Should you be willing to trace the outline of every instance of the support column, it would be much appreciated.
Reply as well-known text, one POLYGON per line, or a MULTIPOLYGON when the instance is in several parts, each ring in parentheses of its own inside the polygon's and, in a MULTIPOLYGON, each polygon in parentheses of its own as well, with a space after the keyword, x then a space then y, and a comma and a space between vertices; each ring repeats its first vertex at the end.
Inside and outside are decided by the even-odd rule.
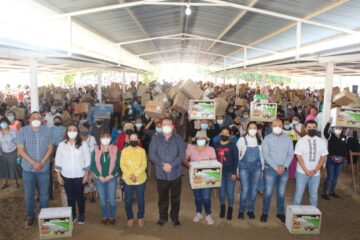
POLYGON ((38 79, 37 64, 37 60, 33 58, 31 59, 30 60, 29 66, 30 68, 30 82, 31 100, 31 112, 38 111, 39 111, 39 104, 38 85, 38 79))
POLYGON ((102 72, 100 71, 98 71, 97 76, 97 98, 99 101, 100 104, 102 101, 102 72))
POLYGON ((321 125, 322 133, 326 124, 330 117, 331 108, 332 100, 333 77, 334 69, 334 63, 332 62, 328 62, 326 68, 325 90, 324 93, 324 103, 322 117, 322 121, 321 125))
POLYGON ((136 87, 138 87, 139 81, 139 73, 136 73, 136 87))
POLYGON ((237 81, 236 88, 236 96, 239 97, 239 92, 240 88, 239 90, 240 86, 240 81, 239 76, 237 76, 236 81, 237 81))
POLYGON ((127 92, 126 91, 126 83, 125 72, 123 72, 122 76, 123 80, 122 78, 123 82, 123 93, 127 92))
POLYGON ((219 76, 215 75, 214 86, 218 85, 217 84, 218 77, 219 76))

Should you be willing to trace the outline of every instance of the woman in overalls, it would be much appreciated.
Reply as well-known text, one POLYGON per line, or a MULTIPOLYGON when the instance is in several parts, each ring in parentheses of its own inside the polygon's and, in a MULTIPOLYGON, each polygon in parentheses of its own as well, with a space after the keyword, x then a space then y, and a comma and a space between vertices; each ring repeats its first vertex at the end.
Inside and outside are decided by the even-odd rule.
POLYGON ((238 149, 240 154, 238 172, 240 180, 241 187, 240 200, 240 207, 238 217, 240 219, 244 219, 244 213, 247 207, 247 214, 250 219, 255 219, 254 210, 255 201, 256 199, 257 187, 261 172, 264 166, 264 161, 261 150, 262 139, 258 132, 256 122, 250 122, 247 127, 247 133, 244 137, 240 138, 237 144, 238 149))

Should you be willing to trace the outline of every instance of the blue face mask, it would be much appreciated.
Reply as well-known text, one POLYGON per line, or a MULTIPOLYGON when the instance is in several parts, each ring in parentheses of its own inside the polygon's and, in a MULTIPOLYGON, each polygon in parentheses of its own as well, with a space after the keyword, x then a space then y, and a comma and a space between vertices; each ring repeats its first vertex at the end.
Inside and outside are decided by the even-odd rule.
POLYGON ((290 130, 291 128, 291 126, 289 125, 284 125, 284 129, 286 130, 290 130))
POLYGON ((201 129, 208 129, 208 124, 201 124, 201 129))
POLYGON ((157 126, 156 131, 158 133, 162 133, 162 128, 158 128, 157 126))
POLYGON ((4 122, 3 121, 0 125, 1 128, 4 129, 8 128, 8 123, 4 122))
POLYGON ((9 115, 11 116, 7 116, 8 120, 11 122, 15 120, 15 116, 9 115))
POLYGON ((140 129, 142 127, 142 123, 137 123, 135 124, 136 128, 140 129))
POLYGON ((197 145, 201 147, 206 145, 206 140, 204 139, 200 139, 198 140, 197 141, 197 145))

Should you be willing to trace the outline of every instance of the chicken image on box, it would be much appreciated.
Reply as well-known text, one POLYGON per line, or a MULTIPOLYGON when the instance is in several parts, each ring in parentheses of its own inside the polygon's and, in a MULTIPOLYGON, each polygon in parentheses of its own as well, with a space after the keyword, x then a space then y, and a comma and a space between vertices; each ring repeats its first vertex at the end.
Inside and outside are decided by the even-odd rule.
POLYGON ((343 127, 350 128, 360 128, 360 109, 342 108, 335 108, 331 110, 331 114, 332 120, 331 126, 343 127))
POLYGON ((211 120, 215 120, 216 109, 215 102, 214 100, 190 100, 189 119, 196 120, 207 119, 211 120))
POLYGON ((318 208, 312 206, 292 205, 288 205, 286 212, 286 226, 291 234, 320 234, 321 220, 321 213, 318 208))
POLYGON ((221 187, 222 171, 222 164, 217 161, 218 160, 207 160, 203 161, 195 162, 190 162, 189 176, 192 189, 210 188, 214 188, 221 187))
POLYGON ((72 237, 73 225, 72 216, 72 212, 71 207, 59 207, 55 208, 42 208, 38 218, 39 226, 40 239, 50 239, 59 238, 72 237))

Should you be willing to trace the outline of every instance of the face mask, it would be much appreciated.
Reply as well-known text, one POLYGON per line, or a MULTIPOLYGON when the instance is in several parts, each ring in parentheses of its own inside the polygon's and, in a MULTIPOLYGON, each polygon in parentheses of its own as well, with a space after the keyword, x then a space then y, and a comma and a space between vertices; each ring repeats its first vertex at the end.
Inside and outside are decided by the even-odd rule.
POLYGON ((299 123, 299 121, 295 120, 294 120, 291 122, 295 125, 298 125, 299 123))
POLYGON ((8 128, 8 123, 4 122, 3 121, 0 125, 1 128, 4 129, 8 128))
POLYGON ((220 125, 222 125, 224 121, 225 120, 219 119, 218 118, 217 123, 220 125))
POLYGON ((70 131, 72 132, 68 132, 67 134, 70 139, 75 139, 76 138, 78 133, 75 131, 70 131))
POLYGON ((103 121, 101 120, 96 120, 96 125, 102 125, 103 123, 103 121))
POLYGON ((309 136, 312 137, 314 137, 316 134, 316 129, 308 129, 307 131, 309 136))
POLYGON ((284 129, 286 130, 290 130, 291 128, 291 126, 289 125, 284 125, 284 129))
POLYGON ((51 112, 53 115, 56 114, 57 110, 55 109, 51 109, 51 112))
POLYGON ((208 124, 201 124, 201 129, 208 129, 208 124))
POLYGON ((142 127, 142 123, 137 123, 135 124, 136 128, 140 129, 142 127))
POLYGON ((229 136, 221 135, 220 138, 221 136, 221 140, 225 142, 229 140, 231 138, 229 136))
POLYGON ((39 120, 33 120, 31 123, 34 128, 37 128, 41 126, 41 121, 39 120))
POLYGON ((262 128, 263 130, 263 125, 261 124, 257 124, 257 129, 261 130, 262 128))
POLYGON ((63 124, 59 122, 55 122, 54 125, 57 126, 57 127, 62 125, 63 124))
POLYGON ((334 132, 336 135, 340 135, 342 132, 342 130, 340 129, 335 129, 334 132))
POLYGON ((198 140, 197 141, 197 145, 201 147, 204 146, 205 146, 206 142, 206 140, 204 139, 200 139, 198 140))
POLYGON ((162 129, 163 133, 168 134, 170 134, 172 132, 172 128, 169 126, 164 126, 162 129))
POLYGON ((111 141, 111 139, 109 138, 101 138, 101 144, 105 146, 109 145, 111 141))
POLYGON ((81 136, 85 137, 89 135, 89 131, 82 131, 80 132, 81 136))
POLYGON ((15 116, 9 115, 11 116, 7 116, 8 120, 11 122, 15 120, 15 116))
POLYGON ((280 135, 282 131, 283 130, 279 127, 274 127, 273 129, 273 133, 277 135, 280 135))
POLYGON ((248 119, 248 115, 243 115, 243 118, 248 119))
POLYGON ((126 130, 125 131, 126 135, 130 136, 133 132, 133 130, 132 129, 128 129, 126 130))
POLYGON ((138 141, 130 141, 130 146, 133 147, 137 147, 138 143, 138 141))
POLYGON ((158 133, 162 133, 162 128, 158 128, 157 126, 156 131, 158 133))
POLYGON ((133 107, 130 105, 128 105, 128 109, 131 109, 133 107))
POLYGON ((255 129, 251 129, 248 131, 250 136, 255 136, 257 132, 257 130, 255 129))

